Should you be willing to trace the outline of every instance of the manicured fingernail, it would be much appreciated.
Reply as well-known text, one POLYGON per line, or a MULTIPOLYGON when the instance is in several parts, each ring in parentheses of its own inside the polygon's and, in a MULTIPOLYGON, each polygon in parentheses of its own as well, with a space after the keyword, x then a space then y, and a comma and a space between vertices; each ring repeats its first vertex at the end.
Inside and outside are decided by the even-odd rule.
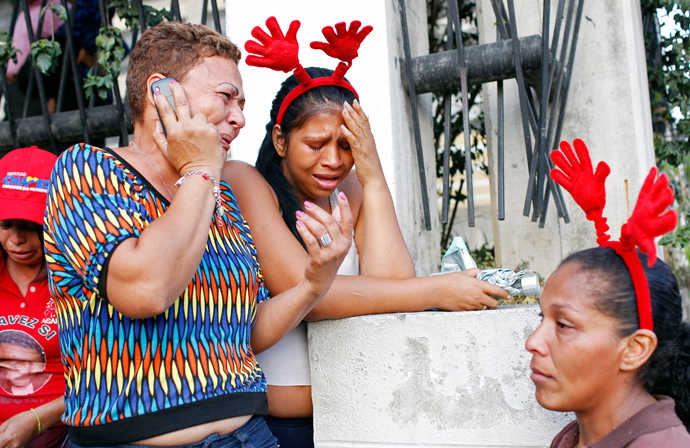
POLYGON ((312 208, 310 207, 314 206, 314 204, 308 201, 305 201, 304 204, 305 208, 312 208))
POLYGON ((174 79, 171 79, 170 84, 173 84, 178 82, 174 79))
POLYGON ((154 92, 154 96, 157 96, 161 94, 162 93, 158 90, 157 90, 154 92))
POLYGON ((305 213, 299 210, 298 209, 295 213, 297 217, 298 218, 299 218, 305 215, 305 213))
POLYGON ((345 200, 347 199, 345 193, 340 191, 338 195, 340 199, 345 200))
POLYGON ((297 227, 301 227, 305 225, 300 221, 298 221, 300 220, 296 221, 296 225, 297 227))
POLYGON ((353 104, 358 105, 359 104, 357 99, 355 98, 353 102, 353 104))

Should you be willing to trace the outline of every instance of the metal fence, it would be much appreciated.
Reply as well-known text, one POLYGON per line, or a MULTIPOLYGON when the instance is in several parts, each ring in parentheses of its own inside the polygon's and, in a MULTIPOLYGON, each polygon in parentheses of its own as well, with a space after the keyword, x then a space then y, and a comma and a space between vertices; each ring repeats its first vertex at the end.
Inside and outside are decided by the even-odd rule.
POLYGON ((548 174, 552 164, 549 155, 559 141, 565 115, 565 108, 585 0, 542 0, 542 35, 519 37, 514 0, 491 0, 497 26, 497 43, 463 47, 457 2, 448 1, 446 52, 411 58, 404 0, 398 0, 404 40, 404 64, 403 69, 411 102, 421 189, 425 207, 425 225, 427 230, 431 228, 419 124, 415 98, 418 93, 433 92, 447 96, 443 183, 442 223, 447 223, 449 196, 448 164, 450 145, 450 97, 457 89, 463 109, 465 175, 467 186, 468 224, 474 227, 474 207, 468 99, 468 83, 497 82, 498 86, 498 167, 498 220, 505 218, 503 162, 504 147, 503 80, 512 79, 517 81, 529 179, 522 214, 544 226, 550 198, 553 198, 559 217, 569 223, 569 217, 561 191, 548 174), (552 24, 552 7, 555 19, 552 24))
MULTIPOLYGON (((62 52, 55 72, 47 76, 42 74, 28 56, 17 72, 8 76, 8 66, 0 66, 0 98, 4 104, 1 114, 5 117, 0 123, 0 157, 14 148, 36 145, 57 153, 71 144, 78 142, 92 142, 109 137, 120 137, 120 145, 128 145, 128 136, 133 131, 130 111, 118 82, 114 82, 105 100, 95 94, 87 99, 83 88, 84 74, 91 68, 96 75, 104 72, 99 66, 95 39, 99 29, 112 27, 115 20, 122 19, 123 10, 129 14, 129 26, 122 29, 126 49, 132 49, 140 35, 151 22, 151 18, 155 11, 164 9, 171 20, 190 21, 182 15, 179 0, 149 1, 146 6, 141 0, 71 0, 68 5, 68 0, 15 0, 12 5, 8 31, 15 41, 24 39, 33 44, 49 31, 49 39, 59 42, 62 52), (56 27, 54 21, 39 13, 49 4, 61 5, 68 10, 68 20, 56 27), (31 26, 31 16, 38 18, 37 26, 31 26), (22 36, 15 35, 15 30, 26 34, 22 36), (151 4, 160 4, 157 9, 151 4)), ((189 8, 194 8, 196 20, 222 33, 221 11, 216 0, 189 1, 189 8)))

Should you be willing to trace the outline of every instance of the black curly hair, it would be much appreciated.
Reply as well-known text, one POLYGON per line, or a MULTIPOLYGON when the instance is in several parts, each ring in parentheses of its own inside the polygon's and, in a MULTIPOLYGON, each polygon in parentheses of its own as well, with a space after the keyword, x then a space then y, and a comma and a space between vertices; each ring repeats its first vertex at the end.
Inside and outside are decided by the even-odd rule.
MULTIPOLYGON (((690 430, 690 324, 683 322, 682 301, 677 281, 669 266, 659 259, 651 269, 647 265, 647 255, 637 252, 644 268, 650 292, 654 330, 658 340, 658 346, 640 373, 640 379, 645 389, 651 394, 668 395, 676 401, 676 412, 686 427, 690 430)), ((596 309, 619 321, 619 334, 623 337, 631 334, 639 328, 639 323, 635 291, 630 274, 622 258, 612 248, 598 247, 571 254, 560 264, 577 263, 581 269, 594 275, 593 281, 597 283, 597 288, 592 288, 596 309)))
MULTIPOLYGON (((273 131, 279 110, 285 98, 299 84, 294 75, 287 78, 282 84, 272 103, 270 114, 270 120, 266 126, 266 134, 259 151, 255 166, 271 186, 277 196, 282 215, 285 223, 301 244, 305 246, 296 228, 295 212, 303 208, 295 194, 292 186, 283 174, 281 167, 282 159, 275 149, 273 142, 273 131)), ((315 115, 326 112, 341 111, 344 102, 352 103, 356 97, 353 92, 339 86, 321 86, 309 90, 297 97, 287 109, 282 119, 281 130, 285 138, 285 145, 289 143, 292 132, 304 125, 309 118, 315 115)), ((305 69, 312 79, 331 76, 334 72, 328 69, 316 67, 310 67, 305 69)))

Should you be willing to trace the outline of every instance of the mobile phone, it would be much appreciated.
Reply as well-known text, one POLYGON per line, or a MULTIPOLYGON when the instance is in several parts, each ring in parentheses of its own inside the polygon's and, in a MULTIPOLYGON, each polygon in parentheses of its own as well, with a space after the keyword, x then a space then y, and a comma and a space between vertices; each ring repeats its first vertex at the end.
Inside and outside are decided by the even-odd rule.
MULTIPOLYGON (((176 111, 174 101, 171 90, 169 84, 175 78, 164 78, 159 80, 152 83, 151 88, 151 93, 155 95, 155 91, 160 91, 165 97, 168 101, 172 108, 175 113, 176 111)), ((167 138, 167 131, 164 125, 157 107, 156 106, 161 125, 164 133, 167 138)))

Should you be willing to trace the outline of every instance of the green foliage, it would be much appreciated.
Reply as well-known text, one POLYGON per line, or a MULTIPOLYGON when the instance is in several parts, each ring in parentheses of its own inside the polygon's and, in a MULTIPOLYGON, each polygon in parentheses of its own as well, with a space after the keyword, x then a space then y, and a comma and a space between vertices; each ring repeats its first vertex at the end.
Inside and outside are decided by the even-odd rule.
POLYGON ((44 75, 49 75, 54 71, 58 64, 59 57, 62 53, 60 43, 53 40, 41 39, 32 43, 30 56, 35 67, 44 75))
POLYGON ((648 74, 655 140, 655 153, 659 168, 668 175, 674 190, 679 220, 676 231, 662 238, 660 243, 667 246, 671 256, 669 261, 679 279, 686 287, 690 285, 690 271, 687 266, 690 259, 690 187, 688 183, 690 176, 690 0, 673 1, 669 0, 641 0, 643 13, 653 18, 657 13, 672 24, 668 33, 646 32, 645 41, 648 57, 648 74))
MULTIPOLYGON (((62 53, 62 49, 59 42, 55 42, 54 35, 49 39, 40 39, 32 43, 30 56, 33 64, 43 75, 49 75, 53 73, 58 65, 59 57, 62 53)), ((68 20, 68 16, 66 8, 61 5, 48 5, 41 9, 40 17, 44 17, 46 12, 50 10, 63 22, 68 20)))
MULTIPOLYGON (((91 69, 83 82, 83 86, 87 99, 96 92, 101 99, 106 98, 121 71, 121 63, 125 55, 125 48, 120 28, 109 26, 99 30, 99 34, 96 39, 96 44, 98 51, 98 65, 101 72, 95 73, 91 69)), ((129 29, 140 28, 139 12, 135 2, 128 0, 114 0, 109 3, 109 8, 114 8, 117 14, 125 23, 129 29)), ((172 14, 165 9, 159 10, 148 5, 143 5, 144 15, 147 27, 153 26, 165 20, 172 20, 172 14)))
POLYGON ((121 71, 121 62, 125 55, 124 42, 119 28, 111 27, 108 27, 99 29, 99 34, 95 41, 98 52, 98 65, 100 69, 100 74, 95 74, 92 68, 83 81, 83 86, 87 99, 94 93, 97 93, 101 99, 106 99, 108 94, 121 71))
MULTIPOLYGON (((441 246, 443 251, 453 239, 452 229, 459 205, 467 199, 463 192, 465 165, 463 126, 463 117, 460 88, 452 92, 451 100, 451 137, 449 173, 450 177, 450 210, 448 223, 442 225, 441 246), (460 142, 463 146, 457 147, 455 142, 460 142)), ((481 106, 481 85, 469 85, 468 90, 468 109, 472 118, 470 122, 471 132, 472 159, 484 172, 488 171, 487 165, 482 162, 486 143, 483 114, 481 106)), ((427 0, 429 50, 430 54, 446 51, 446 32, 447 0, 427 0)), ((436 151, 436 173, 438 180, 443 178, 443 158, 446 97, 442 94, 433 93, 432 104, 434 109, 433 128, 436 151)), ((450 0, 457 1, 461 23, 463 43, 464 46, 476 45, 478 41, 476 7, 475 1, 466 0, 450 0)))
MULTIPOLYGON (((140 24, 139 13, 136 3, 130 0, 114 0, 110 2, 110 7, 115 8, 117 14, 125 23, 127 27, 131 29, 135 28, 141 28, 140 24)), ((166 20, 172 20, 172 14, 165 9, 159 10, 147 5, 143 5, 144 15, 147 27, 151 27, 166 20)))
POLYGON ((488 243, 484 243, 484 245, 476 249, 470 251, 470 254, 477 265, 479 269, 483 270, 496 268, 495 253, 495 249, 493 246, 489 246, 488 243))
POLYGON ((105 72, 110 73, 115 79, 119 76, 121 69, 121 62, 125 55, 124 42, 119 28, 110 27, 108 28, 101 28, 95 41, 98 51, 98 64, 105 72))
POLYGON ((0 66, 7 68, 10 60, 13 60, 16 64, 17 60, 17 55, 19 51, 15 47, 14 49, 12 38, 8 32, 0 32, 0 66))
POLYGON ((61 5, 47 5, 41 10, 41 15, 44 16, 46 11, 49 10, 53 11, 54 13, 61 21, 66 22, 68 19, 68 13, 65 7, 61 5))
MULTIPOLYGON (((99 30, 99 34, 96 39, 96 45, 98 52, 97 58, 99 70, 96 74, 92 68, 83 82, 83 87, 87 98, 96 93, 100 98, 105 99, 112 88, 121 71, 121 64, 126 52, 120 28, 108 26, 99 30)), ((52 39, 41 39, 32 43, 30 56, 33 63, 43 75, 49 75, 53 73, 58 65, 59 57, 62 53, 61 45, 52 39)), ((138 9, 135 2, 128 0, 114 0, 109 2, 109 7, 114 8, 128 28, 140 27, 138 9)), ((11 36, 6 32, 1 32, 0 37, 0 65, 7 67, 10 59, 16 62, 18 50, 13 47, 11 36)), ((144 14, 147 28, 166 20, 172 20, 172 14, 165 9, 159 10, 148 5, 143 5, 144 14)), ((67 10, 61 5, 48 5, 41 10, 41 17, 49 10, 65 23, 69 19, 67 10)))
POLYGON ((91 69, 83 80, 83 87, 87 98, 90 98, 93 93, 97 93, 101 99, 106 99, 110 90, 112 89, 114 79, 112 75, 106 75, 102 76, 93 74, 93 69, 91 69))

